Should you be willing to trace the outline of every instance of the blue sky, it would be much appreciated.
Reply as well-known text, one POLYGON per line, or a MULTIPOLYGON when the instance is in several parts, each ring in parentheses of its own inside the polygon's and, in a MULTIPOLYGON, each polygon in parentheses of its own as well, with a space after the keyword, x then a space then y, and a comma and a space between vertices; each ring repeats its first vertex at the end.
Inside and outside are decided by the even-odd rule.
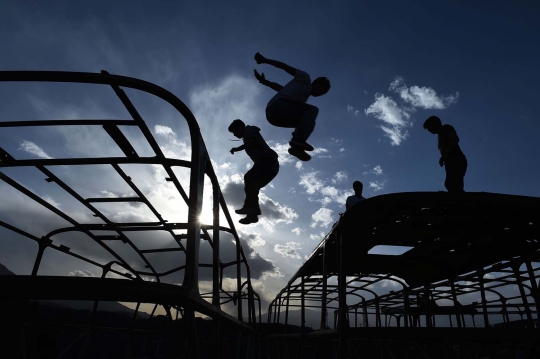
MULTIPOLYGON (((273 217, 251 226, 239 226, 266 272, 257 279, 258 290, 271 299, 293 274, 344 210, 344 199, 351 193, 353 180, 363 181, 366 198, 393 192, 443 190, 444 170, 438 166, 437 139, 421 127, 424 120, 434 114, 457 129, 469 166, 465 181, 465 190, 540 196, 537 137, 540 132, 540 119, 537 113, 540 77, 540 4, 534 2, 448 1, 342 1, 336 4, 276 2, 257 4, 253 2, 144 2, 140 1, 44 2, 0 1, 1 70, 57 70, 97 72, 101 70, 151 81, 174 93, 189 106, 199 122, 229 205, 234 208, 242 198, 241 175, 251 162, 243 152, 232 155, 227 151, 236 144, 226 128, 235 117, 260 127, 264 138, 279 152, 282 165, 279 175, 263 192, 263 210, 273 211, 273 217), (272 127, 265 120, 264 109, 274 91, 257 83, 252 74, 255 67, 269 79, 284 85, 291 76, 267 65, 256 65, 252 58, 256 51, 308 72, 312 77, 327 76, 333 85, 329 94, 307 101, 320 109, 315 130, 309 141, 318 149, 313 159, 301 165, 285 153, 291 130, 272 127)), ((13 120, 80 118, 129 118, 127 113, 110 89, 94 86, 1 83, 0 121, 13 120)), ((103 133, 87 128, 68 130, 0 130, 0 145, 17 158, 111 155, 118 151, 103 133)), ((189 151, 188 129, 171 107, 146 95, 127 91, 161 145, 171 156, 182 157, 189 151)), ((1 229, 0 262, 19 275, 28 272, 36 249, 1 229)), ((126 192, 116 180, 103 172, 99 176, 86 172, 68 173, 67 169, 59 169, 90 196, 126 192)), ((69 200, 28 171, 2 169, 7 174, 66 209, 71 209, 69 200)), ((0 219, 22 226, 31 225, 12 213, 31 213, 29 204, 0 186, 0 219)), ((100 275, 75 262, 55 262, 53 256, 42 274, 66 275, 84 270, 100 275)), ((152 192, 173 217, 175 209, 164 193, 152 192)), ((156 172, 133 169, 149 186, 156 172)), ((137 146, 140 136, 125 132, 137 146)), ((122 217, 123 208, 110 213, 122 217)))

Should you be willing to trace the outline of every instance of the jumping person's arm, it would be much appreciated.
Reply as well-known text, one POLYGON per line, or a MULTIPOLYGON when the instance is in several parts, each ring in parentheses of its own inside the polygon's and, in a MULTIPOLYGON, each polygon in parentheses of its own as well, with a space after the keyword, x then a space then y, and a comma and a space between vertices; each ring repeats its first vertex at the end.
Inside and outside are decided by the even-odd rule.
POLYGON ((282 88, 283 86, 277 83, 266 80, 264 73, 259 74, 256 70, 254 70, 255 76, 260 83, 271 88, 277 92, 279 92, 282 88))
POLYGON ((233 148, 230 151, 230 153, 233 154, 236 152, 237 152, 241 151, 245 149, 245 145, 241 145, 241 146, 233 148))
POLYGON ((297 69, 293 67, 279 61, 268 59, 263 56, 258 52, 255 55, 255 60, 258 64, 265 63, 273 66, 283 70, 285 71, 292 76, 295 76, 296 70, 297 69))

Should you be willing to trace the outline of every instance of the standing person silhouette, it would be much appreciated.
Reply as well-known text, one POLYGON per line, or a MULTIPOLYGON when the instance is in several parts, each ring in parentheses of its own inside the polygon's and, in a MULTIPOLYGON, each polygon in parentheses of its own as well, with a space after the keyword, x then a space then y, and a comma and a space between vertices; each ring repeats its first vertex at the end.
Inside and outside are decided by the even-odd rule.
POLYGON ((304 151, 313 151, 314 147, 306 142, 314 129, 317 116, 319 111, 317 107, 306 103, 310 96, 317 97, 326 94, 330 88, 330 81, 325 77, 318 77, 312 83, 310 76, 305 72, 278 61, 265 58, 258 51, 255 55, 255 61, 259 64, 268 64, 284 70, 294 78, 284 86, 270 81, 266 80, 264 73, 260 74, 254 69, 255 76, 260 83, 269 87, 278 92, 268 103, 266 109, 266 116, 269 123, 277 127, 294 128, 288 152, 292 155, 303 161, 309 161, 312 157, 304 151))
POLYGON ((231 154, 240 151, 245 150, 248 156, 253 160, 254 164, 252 168, 244 175, 244 188, 246 196, 244 204, 242 208, 235 211, 238 214, 244 214, 247 216, 239 220, 239 223, 244 224, 256 223, 261 212, 259 205, 259 191, 274 179, 279 171, 278 154, 270 148, 264 140, 260 133, 260 127, 246 125, 242 120, 236 119, 229 126, 228 131, 232 133, 236 137, 243 140, 244 145, 230 149, 231 154))
POLYGON ((354 181, 353 184, 353 188, 355 192, 355 194, 351 196, 348 197, 346 201, 346 210, 348 209, 355 204, 364 200, 366 199, 362 196, 363 188, 363 183, 359 181, 354 181))
POLYGON ((444 184, 449 193, 457 193, 464 192, 464 178, 468 165, 467 160, 459 145, 459 138, 453 126, 447 124, 443 125, 440 119, 436 116, 431 116, 424 122, 423 127, 433 134, 437 134, 438 138, 438 146, 441 156, 439 160, 439 165, 445 167, 446 177, 444 184))

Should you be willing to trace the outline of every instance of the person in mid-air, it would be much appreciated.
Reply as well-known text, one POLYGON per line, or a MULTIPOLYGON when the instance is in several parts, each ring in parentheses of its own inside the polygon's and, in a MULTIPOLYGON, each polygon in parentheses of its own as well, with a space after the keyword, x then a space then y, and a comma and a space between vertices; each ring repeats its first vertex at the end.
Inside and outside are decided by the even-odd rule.
POLYGON ((453 126, 447 124, 443 125, 440 119, 436 116, 431 116, 424 122, 423 127, 433 134, 437 134, 438 138, 438 146, 441 156, 439 160, 439 165, 445 167, 446 177, 444 184, 449 193, 453 193, 464 192, 464 178, 468 165, 467 160, 459 145, 459 138, 453 126))
POLYGON ((310 96, 317 97, 326 94, 330 88, 330 81, 325 77, 319 77, 311 82, 310 76, 305 72, 278 61, 266 58, 257 52, 255 56, 255 61, 259 64, 267 64, 272 65, 285 71, 295 77, 284 86, 270 81, 266 80, 264 73, 260 74, 254 69, 255 76, 260 83, 269 87, 278 92, 268 103, 266 109, 266 116, 269 123, 278 127, 291 128, 295 128, 292 134, 292 138, 289 143, 290 147, 288 151, 292 155, 303 161, 309 161, 312 157, 304 151, 313 151, 314 147, 306 142, 314 129, 316 120, 319 110, 317 107, 306 103, 310 96))
POLYGON ((353 181, 353 187, 355 194, 351 196, 348 197, 346 201, 346 210, 348 209, 355 204, 364 200, 366 199, 362 196, 363 188, 363 183, 359 181, 355 181, 354 183, 353 181))
POLYGON ((259 205, 259 191, 274 179, 279 171, 278 154, 270 148, 260 134, 260 127, 246 125, 242 120, 236 119, 230 125, 228 129, 236 138, 243 139, 244 145, 230 149, 231 154, 244 150, 254 163, 253 167, 244 175, 245 202, 242 208, 235 211, 238 214, 246 214, 245 218, 240 219, 240 223, 245 224, 256 223, 261 212, 259 205))

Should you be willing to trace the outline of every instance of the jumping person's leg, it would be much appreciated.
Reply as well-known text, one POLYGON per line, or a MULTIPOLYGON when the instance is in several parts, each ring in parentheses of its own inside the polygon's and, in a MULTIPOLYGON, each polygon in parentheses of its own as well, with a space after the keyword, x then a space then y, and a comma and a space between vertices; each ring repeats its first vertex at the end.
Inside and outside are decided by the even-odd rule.
POLYGON ((290 143, 292 147, 295 147, 303 150, 312 151, 313 147, 306 142, 309 137, 315 128, 316 118, 319 111, 317 107, 305 103, 297 102, 285 99, 278 99, 271 107, 266 110, 267 119, 273 126, 288 128, 296 128, 292 133, 293 137, 290 143))
POLYGON ((264 187, 274 179, 279 171, 279 163, 277 159, 272 158, 262 162, 254 164, 253 168, 248 171, 244 177, 246 198, 245 199, 244 207, 236 212, 240 214, 246 214, 247 216, 239 221, 244 224, 254 223, 258 221, 257 215, 261 214, 259 203, 259 195, 260 189, 264 187))

